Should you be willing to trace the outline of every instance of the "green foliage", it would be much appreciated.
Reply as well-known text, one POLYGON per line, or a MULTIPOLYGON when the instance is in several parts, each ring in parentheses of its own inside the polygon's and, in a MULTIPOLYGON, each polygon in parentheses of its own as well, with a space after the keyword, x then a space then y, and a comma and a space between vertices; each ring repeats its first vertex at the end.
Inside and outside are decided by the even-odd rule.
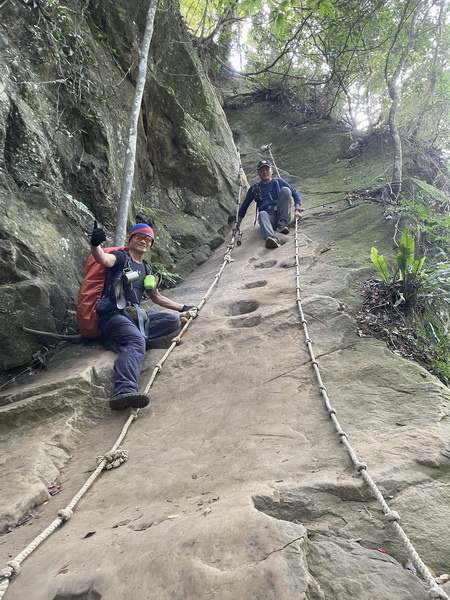
POLYGON ((401 217, 409 222, 410 229, 414 229, 419 240, 421 250, 425 252, 431 247, 435 256, 441 255, 443 257, 450 255, 450 221, 449 206, 450 200, 442 193, 440 200, 428 197, 419 194, 416 198, 402 198, 398 210, 401 217))
MULTIPOLYGON (((409 191, 411 198, 402 198, 398 210, 400 217, 408 222, 409 230, 414 229, 417 241, 405 229, 402 234, 394 265, 389 268, 385 259, 372 247, 370 258, 377 269, 386 287, 388 305, 384 305, 383 331, 387 331, 386 320, 390 323, 388 341, 395 337, 394 349, 397 344, 407 348, 406 355, 413 355, 444 383, 450 386, 450 266, 448 259, 450 252, 450 220, 448 212, 448 198, 437 190, 432 190, 421 184, 409 191), (424 268, 425 256, 416 260, 415 255, 417 245, 422 254, 426 254, 428 269, 424 268)), ((373 297, 374 306, 382 307, 384 303, 373 297)))
POLYGON ((370 258, 373 263, 377 268, 381 276, 383 281, 388 284, 390 283, 389 270, 386 262, 383 256, 379 254, 376 248, 372 247, 371 251, 370 258))
POLYGON ((41 350, 40 350, 33 354, 32 359, 34 361, 40 365, 44 365, 46 361, 46 357, 45 354, 43 354, 41 350))
POLYGON ((321 18, 327 16, 331 18, 335 18, 337 13, 333 3, 328 0, 306 0, 306 7, 315 11, 317 11, 321 18))
MULTIPOLYGON (((308 114, 342 120, 355 127, 364 119, 366 126, 386 122, 392 100, 386 82, 389 77, 392 83, 402 82, 396 89, 402 98, 396 109, 395 120, 399 130, 404 136, 413 136, 439 148, 448 148, 450 127, 450 73, 448 67, 450 44, 450 3, 439 0, 430 4, 422 0, 415 2, 398 2, 346 0, 242 0, 181 0, 181 10, 190 31, 201 40, 212 39, 216 42, 224 29, 232 35, 226 50, 238 55, 252 85, 270 101, 288 102, 308 114), (406 58, 402 53, 409 43, 412 47, 406 58), (281 88, 287 92, 277 95, 276 90, 281 88)), ((220 69, 226 60, 221 54, 220 69)))
POLYGON ((425 257, 415 260, 415 242, 413 237, 409 235, 406 229, 402 233, 398 252, 396 257, 398 280, 398 288, 397 292, 399 296, 397 304, 405 303, 407 307, 419 296, 430 283, 429 279, 422 270, 425 259, 425 257))
POLYGON ((182 278, 177 274, 167 270, 166 266, 161 263, 152 261, 151 263, 154 271, 161 276, 163 287, 172 287, 178 283, 182 278))
POLYGON ((448 386, 450 386, 450 335, 444 332, 436 326, 428 322, 424 327, 419 329, 417 339, 417 346, 424 354, 430 370, 439 377, 440 380, 448 386))
POLYGON ((436 263, 427 273, 423 268, 425 257, 415 259, 415 241, 405 228, 402 233, 396 259, 396 264, 394 268, 389 268, 383 256, 379 254, 377 249, 373 247, 371 251, 370 259, 377 268, 380 275, 384 282, 390 286, 392 294, 392 303, 394 307, 401 307, 406 313, 412 309, 422 312, 429 307, 433 300, 438 299, 450 305, 450 263, 436 263))
POLYGON ((167 211, 162 209, 148 206, 141 203, 137 203, 135 207, 136 217, 139 222, 148 222, 153 228, 156 225, 163 225, 165 215, 168 215, 167 211))
POLYGON ((116 6, 116 12, 119 19, 124 22, 126 21, 125 17, 125 13, 126 14, 124 9, 118 6, 116 6))

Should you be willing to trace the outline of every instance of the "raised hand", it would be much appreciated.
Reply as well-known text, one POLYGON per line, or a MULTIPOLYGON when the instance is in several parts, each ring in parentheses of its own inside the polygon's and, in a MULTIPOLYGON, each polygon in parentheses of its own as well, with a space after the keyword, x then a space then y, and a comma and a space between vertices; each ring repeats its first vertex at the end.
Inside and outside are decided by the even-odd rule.
POLYGON ((94 221, 94 225, 90 240, 91 246, 97 247, 98 246, 103 242, 106 240, 106 234, 103 228, 99 228, 98 225, 96 218, 94 221))

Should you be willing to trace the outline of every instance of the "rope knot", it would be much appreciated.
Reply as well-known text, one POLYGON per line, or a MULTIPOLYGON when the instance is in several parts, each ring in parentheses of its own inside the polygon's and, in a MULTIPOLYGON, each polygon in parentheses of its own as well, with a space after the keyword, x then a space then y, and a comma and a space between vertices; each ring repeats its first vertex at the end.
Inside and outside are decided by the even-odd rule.
POLYGON ((336 410, 334 408, 330 408, 328 411, 328 416, 330 416, 334 414, 334 415, 336 414, 336 410))
POLYGON ((20 563, 16 561, 11 561, 9 562, 8 562, 0 573, 0 576, 6 579, 10 579, 15 576, 19 574, 21 567, 20 563))
POLYGON ((447 594, 441 589, 437 587, 433 587, 428 591, 428 595, 430 599, 435 600, 439 599, 444 600, 449 600, 449 598, 447 594))
POLYGON ((61 521, 65 522, 70 519, 73 515, 73 511, 70 509, 62 509, 58 511, 58 516, 63 520, 61 521))
POLYGON ((400 515, 395 511, 389 510, 391 511, 386 512, 384 515, 387 520, 391 522, 396 522, 400 521, 400 515))
POLYGON ((128 460, 128 451, 124 450, 120 448, 115 449, 108 452, 103 456, 98 456, 96 460, 98 466, 103 460, 107 463, 103 466, 107 470, 118 467, 124 462, 128 460))
POLYGON ((362 470, 367 470, 367 468, 368 468, 366 463, 360 462, 358 461, 355 465, 356 470, 359 472, 362 470))

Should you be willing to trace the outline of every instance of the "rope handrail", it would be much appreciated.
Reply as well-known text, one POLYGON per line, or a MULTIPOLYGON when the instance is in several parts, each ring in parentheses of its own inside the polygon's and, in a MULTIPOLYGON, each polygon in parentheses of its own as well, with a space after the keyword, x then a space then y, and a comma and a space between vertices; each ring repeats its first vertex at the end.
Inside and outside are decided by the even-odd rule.
MULTIPOLYGON (((8 588, 10 580, 20 572, 22 562, 63 523, 72 517, 74 508, 86 493, 104 469, 108 470, 117 467, 128 459, 128 453, 119 447, 124 439, 133 421, 138 417, 139 409, 132 409, 128 418, 118 438, 110 451, 103 456, 97 457, 97 467, 79 491, 72 499, 66 507, 58 511, 58 517, 22 551, 10 561, 8 561, 0 572, 0 600, 2 600, 8 588)), ((180 344, 182 337, 195 317, 189 317, 178 334, 172 341, 170 346, 155 367, 145 389, 145 394, 149 391, 158 373, 162 370, 162 366, 176 346, 180 344)), ((222 265, 206 293, 198 305, 198 314, 209 298, 214 288, 217 284, 227 264, 233 261, 231 254, 236 242, 236 232, 232 231, 232 236, 225 253, 222 265)))
POLYGON ((336 411, 332 406, 320 373, 318 361, 315 356, 302 305, 300 286, 299 237, 298 232, 298 217, 295 221, 295 255, 296 277, 296 300, 312 365, 315 373, 319 389, 329 416, 333 423, 341 442, 345 447, 355 468, 368 486, 381 506, 382 512, 400 538, 409 554, 411 560, 422 577, 429 587, 428 594, 429 598, 435 600, 449 600, 448 595, 438 585, 401 526, 399 524, 400 517, 398 513, 390 509, 381 492, 369 474, 367 465, 359 460, 357 455, 350 443, 348 436, 342 428, 336 415, 336 411))

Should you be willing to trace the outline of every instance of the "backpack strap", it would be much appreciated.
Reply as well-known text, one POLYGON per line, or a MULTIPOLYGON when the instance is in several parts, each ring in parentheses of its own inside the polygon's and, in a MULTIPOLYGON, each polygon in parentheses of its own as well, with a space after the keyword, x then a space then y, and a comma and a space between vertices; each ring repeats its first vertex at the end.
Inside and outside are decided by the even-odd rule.
POLYGON ((280 185, 278 179, 274 179, 276 180, 272 180, 275 184, 276 190, 277 200, 274 200, 269 190, 269 195, 271 199, 275 204, 277 203, 280 192, 280 185))
POLYGON ((255 183, 251 188, 253 194, 253 198, 255 202, 255 216, 254 225, 256 224, 258 216, 258 203, 262 201, 262 191, 259 185, 259 183, 255 183))
POLYGON ((144 337, 146 340, 147 338, 147 334, 146 336, 144 321, 143 315, 143 311, 137 304, 135 307, 137 312, 138 320, 138 327, 141 333, 144 337))
POLYGON ((277 197, 279 196, 280 192, 280 186, 279 181, 280 180, 276 179, 274 181, 276 185, 277 191, 277 197))

